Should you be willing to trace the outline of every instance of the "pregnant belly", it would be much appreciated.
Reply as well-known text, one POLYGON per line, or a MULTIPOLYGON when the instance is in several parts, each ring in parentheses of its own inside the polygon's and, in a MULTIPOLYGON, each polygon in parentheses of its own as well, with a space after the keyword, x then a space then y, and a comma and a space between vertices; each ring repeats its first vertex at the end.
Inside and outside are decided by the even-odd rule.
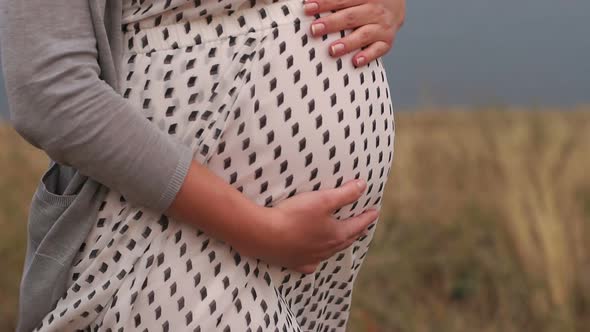
MULTIPOLYGON (((301 24, 283 22, 277 26, 200 43, 185 44, 186 39, 178 38, 178 30, 161 27, 156 30, 125 33, 128 51, 123 58, 121 94, 171 139, 191 147, 195 158, 258 204, 270 206, 296 193, 332 188, 354 178, 364 178, 369 185, 361 199, 336 211, 336 217, 344 218, 357 214, 370 207, 379 207, 393 157, 394 119, 385 71, 379 59, 357 69, 351 63, 352 54, 333 59, 327 52, 328 44, 341 34, 329 34, 325 40, 308 36, 308 25, 302 19, 301 24)), ((132 205, 112 190, 101 206, 95 226, 80 249, 68 278, 69 293, 48 317, 61 330, 72 330, 94 322, 99 326, 142 323, 146 326, 160 326, 165 316, 171 331, 200 324, 204 331, 216 330, 221 319, 232 323, 232 330, 246 331, 245 323, 274 330, 270 323, 281 326, 275 308, 279 308, 280 321, 296 322, 304 330, 344 331, 351 302, 352 287, 376 228, 372 224, 366 236, 322 263, 315 273, 305 275, 246 256, 241 257, 226 243, 210 238, 187 223, 175 222, 144 207, 132 205)), ((290 3, 301 7, 299 0, 290 3)))
MULTIPOLYGON (((393 150, 394 128, 392 109, 384 70, 379 61, 375 61, 362 68, 354 68, 347 58, 336 60, 325 54, 327 44, 321 41, 313 42, 316 54, 313 60, 309 61, 309 48, 295 48, 284 55, 280 54, 278 45, 269 43, 265 48, 268 59, 254 65, 249 81, 244 84, 229 116, 227 123, 208 160, 209 167, 239 189, 260 204, 269 205, 299 192, 336 187, 353 178, 364 178, 368 183, 368 188, 361 200, 342 209, 340 215, 350 216, 368 207, 378 205, 390 169, 393 150), (295 64, 289 68, 288 59, 293 56, 295 64)), ((297 38, 290 38, 297 44, 297 38)))
MULTIPOLYGON (((124 96, 141 107, 141 111, 162 130, 193 149, 195 158, 260 205, 270 206, 299 192, 335 187, 354 178, 366 179, 368 186, 366 192, 359 200, 337 211, 337 217, 348 217, 379 205, 393 157, 394 125, 393 111, 385 69, 380 58, 358 68, 352 65, 352 53, 338 58, 331 57, 328 52, 329 43, 350 32, 346 30, 321 37, 312 37, 308 32, 312 17, 302 17, 273 27, 181 47, 162 47, 162 43, 143 46, 154 51, 126 53, 123 64, 126 77, 122 92, 124 96)), ((141 38, 139 34, 128 39, 135 39, 135 47, 141 38)))

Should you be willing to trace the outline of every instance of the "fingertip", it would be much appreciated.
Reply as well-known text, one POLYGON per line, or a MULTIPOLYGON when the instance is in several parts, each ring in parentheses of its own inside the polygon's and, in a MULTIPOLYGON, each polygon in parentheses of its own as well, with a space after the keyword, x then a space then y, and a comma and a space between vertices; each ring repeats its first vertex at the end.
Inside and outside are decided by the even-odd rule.
POLYGON ((366 60, 367 59, 363 56, 360 56, 356 57, 354 61, 356 65, 356 66, 360 66, 365 64, 366 60))
POLYGON ((308 15, 313 14, 319 8, 319 4, 316 2, 315 2, 308 0, 304 0, 303 3, 303 5, 304 13, 308 15))
POLYGON ((371 211, 376 217, 379 216, 380 212, 380 210, 376 208, 370 208, 369 211, 371 211))
POLYGON ((374 208, 371 208, 367 210, 363 213, 367 216, 367 223, 366 221, 367 226, 374 222, 376 220, 377 220, 380 214, 380 212, 379 210, 374 208))
POLYGON ((343 43, 341 41, 330 46, 330 54, 334 56, 338 55, 343 51, 345 47, 343 43))
POLYGON ((355 183, 359 191, 359 192, 363 192, 365 190, 366 186, 367 185, 365 181, 361 179, 357 179, 356 181, 355 179, 355 183))

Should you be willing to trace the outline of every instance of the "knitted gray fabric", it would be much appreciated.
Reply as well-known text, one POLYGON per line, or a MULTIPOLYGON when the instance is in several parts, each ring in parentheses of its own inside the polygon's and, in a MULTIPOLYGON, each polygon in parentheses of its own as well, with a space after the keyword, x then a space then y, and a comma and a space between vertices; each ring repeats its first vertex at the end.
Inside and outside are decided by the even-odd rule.
POLYGON ((27 250, 20 291, 18 331, 31 331, 64 293, 65 289, 65 276, 79 247, 91 228, 105 193, 110 188, 119 192, 129 201, 161 213, 167 209, 176 195, 187 173, 193 156, 190 148, 163 132, 143 116, 140 109, 126 101, 120 93, 119 61, 122 55, 121 2, 117 0, 5 0, 0 3, 0 42, 2 46, 2 64, 12 125, 21 136, 31 144, 45 151, 52 160, 49 168, 43 176, 31 201, 28 223, 28 237, 27 250))

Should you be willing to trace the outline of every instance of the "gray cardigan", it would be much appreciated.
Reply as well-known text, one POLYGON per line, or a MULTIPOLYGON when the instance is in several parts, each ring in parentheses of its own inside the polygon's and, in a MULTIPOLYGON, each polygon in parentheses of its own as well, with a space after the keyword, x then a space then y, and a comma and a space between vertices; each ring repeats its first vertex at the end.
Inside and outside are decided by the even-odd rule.
POLYGON ((123 47, 121 24, 121 0, 3 0, 0 4, 0 44, 2 48, 2 68, 5 79, 11 122, 17 132, 31 144, 47 153, 51 160, 48 170, 44 173, 32 199, 29 212, 27 250, 20 288, 18 331, 31 331, 54 306, 65 290, 67 274, 77 251, 96 220, 96 214, 109 187, 121 193, 127 201, 163 213, 170 205, 185 178, 193 156, 190 148, 158 128, 143 116, 139 107, 130 103, 120 95, 119 89, 123 74, 119 71, 123 47))

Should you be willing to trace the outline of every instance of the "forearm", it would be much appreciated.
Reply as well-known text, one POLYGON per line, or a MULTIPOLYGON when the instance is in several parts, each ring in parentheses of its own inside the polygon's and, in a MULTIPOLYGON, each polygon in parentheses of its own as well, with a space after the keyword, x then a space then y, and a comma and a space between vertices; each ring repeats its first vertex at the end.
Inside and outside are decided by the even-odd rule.
POLYGON ((257 236, 262 233, 260 229, 266 229, 263 235, 267 235, 270 230, 264 225, 264 221, 269 218, 270 209, 256 204, 240 192, 210 170, 196 161, 193 161, 184 182, 166 214, 174 219, 192 224, 205 232, 212 237, 223 240, 231 245, 241 253, 247 255, 253 255, 258 249, 259 241, 257 236))

